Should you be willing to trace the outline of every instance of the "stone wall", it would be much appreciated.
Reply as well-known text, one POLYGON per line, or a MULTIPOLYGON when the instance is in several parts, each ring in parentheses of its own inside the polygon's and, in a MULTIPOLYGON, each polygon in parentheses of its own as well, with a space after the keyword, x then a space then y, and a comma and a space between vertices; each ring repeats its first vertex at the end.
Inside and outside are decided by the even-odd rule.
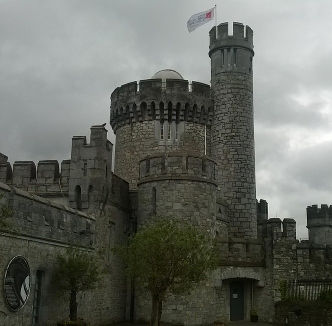
MULTIPOLYGON (((0 251, 2 259, 0 260, 1 282, 3 282, 4 273, 7 265, 14 256, 21 255, 27 259, 31 270, 31 289, 30 296, 25 307, 16 313, 11 312, 0 300, 0 324, 11 326, 23 326, 31 324, 37 271, 43 271, 42 288, 40 311, 40 325, 52 326, 59 320, 68 318, 68 297, 58 297, 51 282, 53 270, 55 266, 57 255, 65 253, 67 246, 77 246, 97 257, 102 274, 102 278, 95 290, 79 295, 78 302, 79 302, 78 315, 93 325, 103 325, 107 323, 124 320, 126 311, 126 279, 121 261, 113 255, 112 249, 115 245, 124 244, 128 236, 128 213, 120 207, 125 201, 114 200, 120 204, 116 206, 107 203, 102 212, 98 211, 97 221, 91 216, 26 192, 0 183, 0 192, 3 196, 0 204, 9 206, 15 214, 8 221, 9 229, 0 230, 0 251)), ((115 183, 115 191, 123 182, 115 183)), ((3 297, 3 287, 0 287, 0 296, 3 297)))
POLYGON ((95 218, 53 202, 48 200, 31 194, 22 190, 8 186, 0 182, 0 193, 4 197, 0 200, 15 214, 9 220, 13 232, 20 234, 22 236, 33 237, 37 237, 42 240, 51 241, 67 244, 74 244, 77 246, 92 248, 94 244, 95 222, 95 218))

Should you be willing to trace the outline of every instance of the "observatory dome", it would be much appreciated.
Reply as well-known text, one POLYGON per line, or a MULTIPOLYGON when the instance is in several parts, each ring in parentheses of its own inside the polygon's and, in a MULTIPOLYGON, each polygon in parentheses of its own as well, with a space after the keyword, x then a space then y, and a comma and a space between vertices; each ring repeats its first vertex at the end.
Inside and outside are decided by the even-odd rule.
POLYGON ((150 78, 153 79, 160 79, 164 80, 169 79, 183 79, 182 75, 176 71, 171 69, 165 69, 157 72, 150 78))

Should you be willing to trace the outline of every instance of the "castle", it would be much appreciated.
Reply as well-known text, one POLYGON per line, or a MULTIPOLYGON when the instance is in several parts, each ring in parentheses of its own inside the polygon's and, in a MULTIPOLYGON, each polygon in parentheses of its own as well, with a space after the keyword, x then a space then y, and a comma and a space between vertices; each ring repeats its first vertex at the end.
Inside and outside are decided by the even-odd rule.
POLYGON ((296 222, 292 219, 268 218, 268 203, 264 200, 256 201, 253 105, 253 31, 239 23, 233 23, 233 35, 229 35, 227 22, 210 30, 211 86, 198 82, 189 83, 178 72, 171 70, 158 71, 151 79, 131 82, 115 89, 111 95, 110 123, 116 136, 115 157, 112 157, 113 145, 108 140, 105 125, 92 126, 90 140, 76 135, 72 140, 71 158, 60 163, 50 160, 38 162, 37 169, 33 161, 19 161, 10 166, 5 155, 0 154, 0 204, 8 205, 14 213, 10 221, 11 228, 0 230, 0 272, 4 286, 0 286, 0 324, 9 326, 42 325, 55 325, 56 321, 69 315, 66 301, 56 296, 50 282, 57 255, 63 253, 68 246, 73 245, 92 253, 98 252, 104 275, 96 289, 80 296, 78 314, 93 325, 101 325, 122 320, 149 320, 150 298, 125 277, 121 261, 111 253, 114 245, 126 243, 128 237, 143 225, 156 216, 181 219, 210 232, 217 240, 219 246, 220 266, 189 295, 168 298, 163 307, 162 321, 188 325, 211 324, 217 321, 248 320, 252 309, 256 310, 260 320, 272 321, 274 305, 281 298, 280 287, 281 281, 322 280, 330 279, 332 271, 332 207, 325 205, 307 207, 309 240, 300 242, 296 238, 296 222), (17 292, 13 263, 19 264, 26 274, 23 294, 17 292))

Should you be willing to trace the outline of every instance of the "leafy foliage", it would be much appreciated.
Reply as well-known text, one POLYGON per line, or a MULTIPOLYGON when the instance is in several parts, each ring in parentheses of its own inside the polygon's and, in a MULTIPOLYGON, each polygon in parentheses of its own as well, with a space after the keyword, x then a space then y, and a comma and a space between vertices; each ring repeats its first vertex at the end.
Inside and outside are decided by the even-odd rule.
POLYGON ((100 278, 100 274, 96 260, 90 255, 80 250, 73 248, 68 248, 65 255, 59 255, 57 258, 57 264, 53 276, 53 282, 57 290, 61 293, 70 293, 70 301, 69 305, 70 309, 70 320, 77 321, 77 306, 76 297, 79 292, 89 290, 95 288, 96 284, 100 278))
POLYGON ((209 235, 201 232, 188 224, 179 223, 173 220, 160 219, 149 224, 138 232, 130 241, 127 247, 123 248, 118 248, 115 250, 124 260, 127 266, 128 274, 133 277, 140 283, 145 286, 150 293, 152 298, 152 307, 160 310, 156 312, 152 311, 151 324, 158 324, 160 319, 161 311, 161 303, 168 293, 177 294, 189 292, 195 284, 206 278, 206 272, 212 269, 216 266, 216 256, 214 243, 209 235), (157 323, 153 319, 159 314, 157 323))
POLYGON ((71 247, 67 249, 66 255, 59 255, 57 258, 57 265, 56 269, 54 273, 53 280, 56 284, 59 291, 65 292, 73 289, 77 291, 85 291, 94 288, 98 280, 100 275, 96 261, 89 255, 85 252, 71 247))

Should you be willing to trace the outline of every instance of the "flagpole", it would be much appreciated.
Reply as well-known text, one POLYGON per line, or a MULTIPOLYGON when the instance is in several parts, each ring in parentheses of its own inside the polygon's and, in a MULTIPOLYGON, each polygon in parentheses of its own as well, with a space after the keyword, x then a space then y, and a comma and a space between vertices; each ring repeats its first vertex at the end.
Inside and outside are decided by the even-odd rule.
POLYGON ((218 34, 217 23, 217 6, 215 3, 215 21, 216 35, 216 40, 218 38, 218 34))

